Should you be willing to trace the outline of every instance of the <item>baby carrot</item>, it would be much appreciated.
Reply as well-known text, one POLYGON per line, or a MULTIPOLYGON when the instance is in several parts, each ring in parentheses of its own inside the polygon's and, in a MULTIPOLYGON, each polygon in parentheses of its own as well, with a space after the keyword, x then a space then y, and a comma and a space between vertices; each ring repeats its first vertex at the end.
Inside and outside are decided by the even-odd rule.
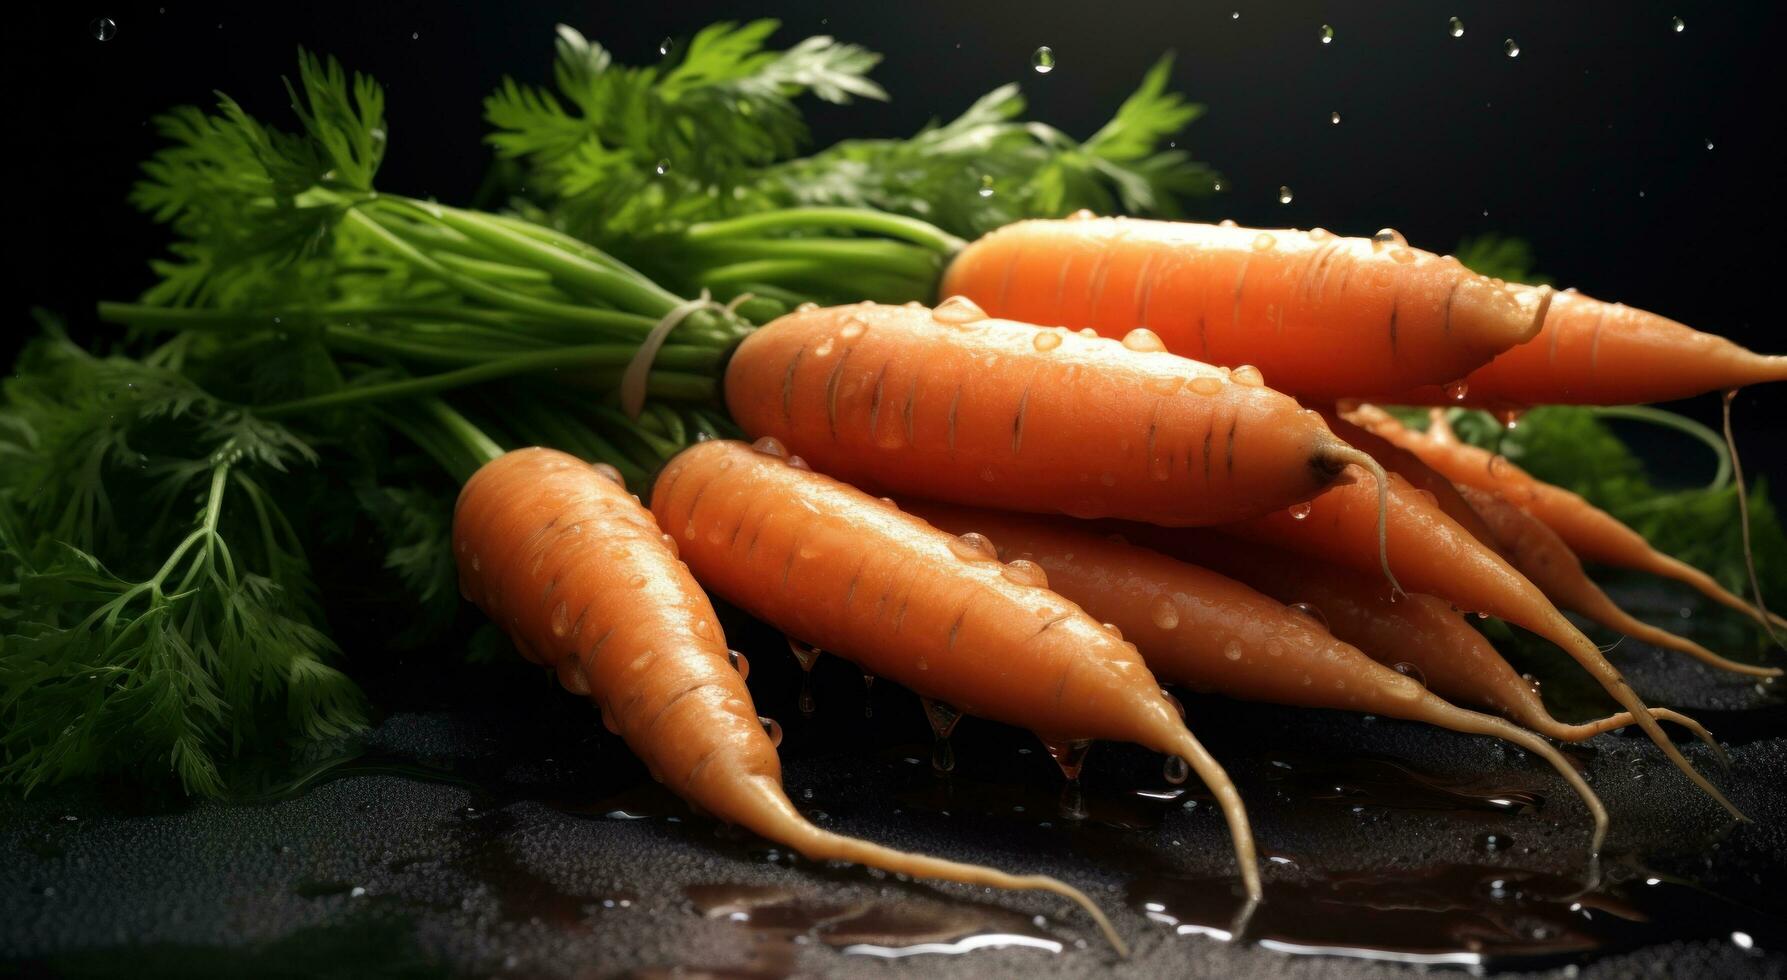
MULTIPOLYGON (((1574 743, 1633 723, 1629 711, 1578 724, 1563 723, 1551 716, 1538 694, 1464 617, 1446 601, 1430 595, 1412 594, 1394 599, 1381 583, 1364 579, 1351 569, 1295 553, 1232 538, 1210 529, 1178 529, 1151 534, 1150 543, 1171 555, 1228 575, 1282 602, 1310 604, 1321 611, 1333 634, 1385 665, 1414 676, 1445 699, 1493 711, 1543 735, 1574 743)), ((1718 753, 1718 745, 1700 724, 1671 710, 1652 708, 1652 717, 1685 725, 1718 753)))
POLYGON ((1226 774, 1190 733, 1135 650, 1020 566, 1003 566, 982 537, 949 535, 844 483, 813 473, 769 438, 753 447, 725 440, 700 443, 675 456, 659 477, 652 498, 653 513, 673 532, 695 577, 729 601, 806 643, 834 652, 873 673, 972 714, 1018 725, 1059 740, 1112 739, 1132 742, 1186 760, 1215 795, 1227 820, 1249 898, 1261 894, 1253 840, 1239 796, 1226 774))
POLYGON ((1087 911, 1118 950, 1125 947, 1103 914, 1083 893, 1049 877, 1019 875, 890 849, 821 829, 805 819, 784 793, 778 756, 738 671, 730 666, 727 646, 711 605, 649 513, 621 486, 616 473, 549 449, 523 449, 506 454, 480 468, 463 487, 454 515, 454 541, 463 591, 510 635, 519 651, 530 660, 554 667, 563 686, 597 701, 606 727, 623 737, 661 783, 710 814, 793 848, 810 859, 849 861, 912 876, 1001 888, 1040 890, 1067 897, 1087 911))
POLYGON ((1506 459, 1456 439, 1440 410, 1434 410, 1429 430, 1424 434, 1402 426, 1393 416, 1371 405, 1350 406, 1346 416, 1367 429, 1419 457, 1423 462, 1456 483, 1498 493, 1551 528, 1580 560, 1640 571, 1683 582, 1717 602, 1765 623, 1769 621, 1755 606, 1722 587, 1709 575, 1653 548, 1640 534, 1571 491, 1540 481, 1506 459))
MULTIPOLYGON (((1743 815, 1687 761, 1663 733, 1647 707, 1593 642, 1578 631, 1533 585, 1398 476, 1389 477, 1389 560, 1398 578, 1409 591, 1434 594, 1465 609, 1486 612, 1530 630, 1560 646, 1592 675, 1685 775, 1737 817, 1743 815)), ((1369 547, 1373 506, 1358 484, 1341 484, 1290 512, 1282 511, 1224 527, 1225 533, 1365 570, 1351 550, 1369 547)))
POLYGON ((1116 625, 1136 645, 1157 678, 1245 700, 1364 712, 1425 723, 1457 732, 1495 737, 1529 750, 1552 765, 1580 795, 1595 822, 1590 852, 1598 852, 1606 832, 1606 810, 1575 768, 1549 742, 1503 719, 1463 710, 1433 694, 1419 682, 1378 663, 1328 631, 1318 605, 1299 612, 1226 576, 1053 519, 912 501, 906 508, 947 532, 988 534, 1004 560, 1035 562, 1046 574, 1049 586, 1093 616, 1116 625))
POLYGON ((1515 293, 1455 261, 1410 248, 1392 232, 1375 239, 1337 237, 1329 233, 1084 216, 1020 222, 991 233, 961 251, 946 272, 939 295, 965 295, 1000 317, 1075 328, 1088 327, 1114 337, 1140 326, 1152 329, 1174 353, 1215 364, 1256 366, 1276 389, 1312 401, 1454 381, 1538 332, 1548 295, 1515 293))

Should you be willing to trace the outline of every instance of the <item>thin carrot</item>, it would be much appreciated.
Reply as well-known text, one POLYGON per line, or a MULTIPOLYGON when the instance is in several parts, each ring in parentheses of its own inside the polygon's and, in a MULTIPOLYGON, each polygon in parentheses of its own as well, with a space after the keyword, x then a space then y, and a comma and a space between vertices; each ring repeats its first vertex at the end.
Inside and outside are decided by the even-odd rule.
POLYGON ((1139 331, 1120 342, 988 318, 974 303, 957 298, 931 309, 865 304, 795 312, 757 330, 742 342, 725 371, 725 398, 735 420, 752 436, 773 436, 829 474, 861 487, 1012 510, 1141 520, 1164 525, 1212 524, 1240 519, 1311 498, 1353 462, 1379 475, 1376 461, 1333 436, 1319 416, 1261 383, 1257 372, 1225 371, 1166 353, 1153 333, 1139 331))
POLYGON ((1590 852, 1599 852, 1606 831, 1607 811, 1574 767, 1548 742, 1506 720, 1459 709, 1408 677, 1378 663, 1328 631, 1318 605, 1305 614, 1226 576, 1053 519, 911 501, 907 509, 947 532, 986 534, 996 543, 1001 560, 1034 562, 1045 572, 1049 586, 1096 618, 1115 624, 1137 646, 1155 676, 1196 689, 1253 701, 1364 712, 1420 722, 1463 733, 1497 737, 1528 750, 1551 764, 1579 794, 1595 822, 1590 852))
MULTIPOLYGON (((1743 815, 1687 761, 1663 733, 1645 704, 1593 642, 1577 630, 1531 583, 1398 476, 1389 477, 1389 562, 1408 590, 1439 596, 1465 609, 1485 612, 1530 630, 1560 646, 1592 675, 1687 777, 1737 817, 1743 815)), ((1226 533, 1364 570, 1353 551, 1370 545, 1374 506, 1358 484, 1340 484, 1292 512, 1282 511, 1224 527, 1226 533)))
POLYGON ((800 641, 837 653, 867 670, 968 713, 1018 725, 1061 740, 1108 739, 1128 741, 1184 759, 1214 792, 1228 823, 1247 895, 1260 896, 1254 843, 1239 795, 1223 770, 1189 732, 1132 645, 1113 635, 1070 602, 1037 584, 1022 568, 1002 565, 982 538, 951 536, 844 483, 810 472, 771 438, 754 448, 738 442, 710 441, 687 449, 667 465, 653 490, 652 511, 675 535, 694 575, 717 593, 800 641))
MULTIPOLYGON (((1508 460, 1456 439, 1440 410, 1433 411, 1429 429, 1424 434, 1407 428, 1386 412, 1368 404, 1348 407, 1346 417, 1416 456, 1455 483, 1496 492, 1549 526, 1582 561, 1646 572, 1685 583, 1715 601, 1767 624, 1770 620, 1751 603, 1725 589, 1709 575, 1655 549, 1640 534, 1571 491, 1538 480, 1508 460)), ((1787 621, 1776 617, 1777 625, 1787 625, 1787 621)))
POLYGON ((1494 544, 1503 555, 1558 606, 1580 614, 1604 626, 1651 645, 1680 652, 1718 669, 1758 677, 1781 677, 1783 670, 1732 661, 1689 639, 1636 619, 1618 606, 1584 573, 1580 560, 1551 528, 1494 492, 1466 486, 1459 492, 1492 529, 1494 544))
MULTIPOLYGON (((1538 694, 1464 617, 1444 599, 1416 593, 1393 600, 1383 585, 1361 578, 1354 570, 1299 554, 1234 538, 1209 529, 1175 529, 1161 533, 1149 531, 1149 543, 1168 554, 1228 575, 1286 604, 1308 603, 1321 611, 1333 634, 1385 665, 1414 676, 1445 699, 1491 710, 1543 735, 1574 743, 1634 723, 1629 711, 1578 724, 1564 723, 1551 716, 1538 694)), ((1717 752, 1722 752, 1706 730, 1691 719, 1667 709, 1652 708, 1652 717, 1685 725, 1717 752)))
POLYGON ((1221 365, 1255 365, 1274 388, 1316 401, 1455 381, 1538 332, 1548 295, 1516 293, 1463 267, 1456 260, 1409 248, 1393 232, 1375 239, 1339 237, 1322 230, 1269 229, 1086 216, 1064 220, 1019 222, 987 235, 961 252, 947 269, 939 295, 965 294, 997 316, 1121 335, 1135 327, 1150 327, 1174 353, 1221 365))
POLYGON ((1727 340, 1644 310, 1594 299, 1570 289, 1556 294, 1537 337, 1506 351, 1464 378, 1462 389, 1454 384, 1449 391, 1431 387, 1389 396, 1401 389, 1378 389, 1388 403, 1439 405, 1466 404, 1498 410, 1517 409, 1543 404, 1621 405, 1668 401, 1765 382, 1787 380, 1787 356, 1759 355, 1727 340))
POLYGON ((850 861, 898 873, 988 887, 1042 890, 1068 898, 1086 910, 1115 947, 1126 948, 1104 915, 1083 893, 1050 877, 1018 875, 891 849, 817 828, 798 811, 783 791, 779 759, 739 672, 730 666, 727 646, 711 605, 653 519, 611 472, 551 449, 523 449, 488 462, 466 482, 456 508, 453 532, 463 591, 505 629, 526 658, 555 668, 564 687, 597 701, 606 727, 622 736, 660 782, 707 812, 798 850, 809 859, 850 861))

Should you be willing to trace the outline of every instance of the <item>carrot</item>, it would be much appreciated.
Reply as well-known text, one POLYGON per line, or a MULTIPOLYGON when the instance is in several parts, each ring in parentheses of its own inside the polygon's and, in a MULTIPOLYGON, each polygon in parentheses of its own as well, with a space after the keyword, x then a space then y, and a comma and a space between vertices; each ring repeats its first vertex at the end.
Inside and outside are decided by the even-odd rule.
POLYGON ((1494 544, 1505 557, 1557 605, 1638 640, 1665 649, 1677 651, 1724 671, 1761 677, 1781 677, 1783 670, 1741 663, 1720 656, 1694 641, 1641 621, 1622 610, 1584 572, 1580 561, 1555 531, 1496 493, 1465 485, 1459 492, 1492 529, 1494 544))
MULTIPOLYGON (((1592 641, 1578 631, 1532 584, 1399 477, 1389 477, 1389 562, 1408 590, 1439 596, 1462 608, 1489 613, 1530 630, 1560 646, 1601 684, 1688 778, 1739 818, 1743 815, 1689 763, 1663 733, 1647 707, 1592 641)), ((1335 486, 1306 505, 1223 527, 1225 533, 1361 569, 1354 551, 1370 541, 1371 505, 1358 483, 1335 486)))
POLYGON ((1332 431, 1356 447, 1369 453, 1390 471, 1409 481, 1479 542, 1492 548, 1539 589, 1557 607, 1576 612, 1604 626, 1661 648, 1682 652, 1712 666, 1737 673, 1767 677, 1780 676, 1781 670, 1739 663, 1720 656, 1693 641, 1641 621, 1625 612, 1588 577, 1577 557, 1550 528, 1493 492, 1454 484, 1415 455, 1338 416, 1324 413, 1332 431))
POLYGON ((1387 402, 1436 405, 1463 403, 1498 410, 1518 409, 1541 404, 1617 405, 1667 401, 1764 382, 1787 380, 1787 356, 1759 355, 1727 340, 1644 310, 1594 299, 1571 289, 1555 294, 1537 337, 1506 351, 1447 390, 1429 387, 1384 398, 1387 402))
MULTIPOLYGON (((1225 574, 1285 603, 1304 603, 1319 609, 1333 634, 1379 662, 1416 677, 1445 699, 1488 709, 1544 736, 1576 743, 1634 723, 1629 711, 1574 725, 1554 719, 1533 687, 1444 599, 1417 593, 1393 600, 1385 588, 1340 565, 1231 537, 1209 529, 1178 529, 1150 533, 1149 543, 1168 554, 1225 574)), ((1671 710, 1652 708, 1652 717, 1684 725, 1722 754, 1715 740, 1696 722, 1671 710)))
POLYGON ((1021 566, 1003 566, 981 538, 951 536, 848 485, 809 471, 771 438, 752 445, 715 440, 691 447, 672 459, 656 482, 651 505, 661 524, 672 530, 695 577, 728 600, 805 643, 835 652, 870 672, 969 713, 1032 729, 1054 740, 1118 739, 1182 758, 1200 775, 1222 806, 1248 895, 1257 902, 1260 890, 1253 839, 1239 795, 1223 770, 1190 733, 1135 649, 1069 602, 1043 587, 1021 566))
MULTIPOLYGON (((1761 610, 1719 585, 1711 576, 1651 547, 1641 535, 1571 491, 1540 481, 1504 458, 1458 440, 1445 421, 1443 411, 1435 410, 1426 434, 1403 427, 1394 417, 1372 405, 1357 405, 1348 409, 1347 417, 1385 439, 1417 455, 1425 463, 1457 484, 1496 492, 1550 527, 1580 560, 1645 572, 1685 583, 1715 601, 1758 620, 1766 626, 1771 621, 1761 610)), ((1776 616, 1777 626, 1787 624, 1776 616)))
POLYGON ((1375 239, 1339 237, 1322 230, 1261 229, 1115 218, 1022 221, 992 233, 965 248, 947 269, 939 295, 965 295, 998 316, 1120 335, 1135 327, 1150 327, 1174 353, 1221 365, 1255 365, 1275 388, 1301 398, 1322 400, 1454 381, 1537 333, 1549 297, 1543 292, 1517 293, 1466 269, 1454 259, 1409 248, 1392 232, 1375 239))
POLYGON ((1034 562, 1045 572, 1049 586, 1096 618, 1115 624, 1140 650, 1150 669, 1161 679, 1245 700, 1364 712, 1420 722, 1463 733, 1497 737, 1524 748, 1550 763, 1580 795, 1595 821, 1591 852, 1599 851, 1608 824, 1605 809, 1578 772, 1548 742, 1506 720, 1460 709, 1428 691, 1420 683, 1372 660, 1312 618, 1221 574, 1051 519, 913 501, 906 509, 951 533, 984 533, 997 543, 1001 560, 1034 562))
POLYGON ((829 474, 860 487, 1013 510, 1134 519, 1167 526, 1230 522, 1309 499, 1353 462, 1379 475, 1376 461, 1333 436, 1319 416, 1261 384, 1257 372, 1225 371, 1165 353, 1155 335, 1141 330, 1119 342, 989 318, 971 302, 953 298, 934 310, 866 304, 795 312, 760 328, 741 343, 725 371, 725 397, 734 419, 751 436, 773 436, 829 474))
POLYGON ((728 650, 712 606, 651 516, 625 489, 613 471, 549 449, 523 449, 503 455, 479 469, 465 484, 456 507, 453 532, 463 591, 509 633, 519 651, 530 660, 554 667, 563 686, 598 702, 605 726, 623 737, 659 781, 706 812, 797 850, 811 860, 849 861, 913 876, 991 887, 1048 891, 1080 904, 1119 951, 1125 946, 1101 911, 1081 892, 1049 877, 1012 875, 992 869, 898 851, 826 831, 810 823, 784 794, 778 757, 740 674, 729 663, 728 650))

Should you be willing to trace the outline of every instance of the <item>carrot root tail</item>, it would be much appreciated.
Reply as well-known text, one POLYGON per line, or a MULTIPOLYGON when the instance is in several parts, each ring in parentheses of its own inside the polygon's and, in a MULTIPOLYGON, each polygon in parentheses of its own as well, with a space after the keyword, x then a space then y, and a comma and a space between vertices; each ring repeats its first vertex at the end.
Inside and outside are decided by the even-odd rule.
POLYGON ((1735 442, 1731 419, 1731 406, 1737 392, 1736 388, 1725 391, 1722 401, 1722 427, 1727 449, 1731 462, 1739 511, 1742 542, 1746 568, 1754 597, 1757 619, 1777 647, 1787 648, 1787 644, 1773 626, 1771 614, 1765 605, 1754 561, 1745 480, 1735 442))
POLYGON ((1263 895, 1255 843, 1248 818, 1238 792, 1228 774, 1188 730, 1184 730, 1174 754, 1184 759, 1215 796, 1221 808, 1229 830, 1247 897, 1251 903, 1258 903, 1263 895))
POLYGON ((1600 853, 1608 831, 1609 817, 1604 805, 1583 777, 1556 748, 1533 732, 1504 719, 1459 708, 1435 696, 1427 706, 1440 724, 1457 731, 1494 737, 1521 747, 1543 759, 1571 785, 1589 812, 1593 821, 1590 851, 1591 859, 1600 853))

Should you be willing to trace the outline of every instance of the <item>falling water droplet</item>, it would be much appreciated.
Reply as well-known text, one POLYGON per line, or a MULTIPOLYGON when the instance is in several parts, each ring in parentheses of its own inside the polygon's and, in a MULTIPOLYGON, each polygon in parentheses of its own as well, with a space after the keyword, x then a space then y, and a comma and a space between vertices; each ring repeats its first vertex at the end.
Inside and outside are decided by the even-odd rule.
POLYGON ((1289 516, 1294 520, 1300 521, 1305 520, 1310 516, 1313 510, 1313 505, 1309 502, 1303 502, 1292 505, 1288 510, 1289 516))
POLYGON ((934 735, 932 766, 934 771, 945 773, 953 771, 955 763, 950 737, 962 714, 952 706, 944 702, 922 697, 921 702, 934 735))
POLYGON ((1212 190, 1215 192, 1222 192, 1224 189, 1223 181, 1217 180, 1212 182, 1212 190))
POLYGON ((1682 33, 1685 29, 1685 22, 1681 16, 1676 16, 1671 19, 1671 26, 1674 33, 1682 33))
POLYGON ((1278 192, 1278 200, 1281 205, 1287 205, 1291 203, 1293 199, 1293 193, 1291 188, 1287 186, 1281 185, 1278 192))
POLYGON ((107 41, 115 36, 117 32, 117 23, 109 17, 100 17, 93 20, 90 25, 90 32, 95 39, 102 42, 107 41))
POLYGON ((1138 327, 1126 333, 1121 342, 1126 349, 1139 352, 1162 352, 1166 350, 1165 344, 1156 333, 1146 327, 1138 327))
POLYGON ((977 193, 982 198, 991 198, 995 193, 994 181, 991 175, 982 175, 977 193))
POLYGON ((1706 149, 1710 151, 1710 150, 1714 149, 1714 142, 1711 138, 1707 138, 1704 144, 1706 149))
POLYGON ((864 700, 864 718, 873 718, 874 685, 876 680, 876 676, 864 670, 862 676, 865 693, 864 700))
POLYGON ((1341 121, 1341 115, 1337 110, 1330 113, 1330 120, 1331 124, 1338 125, 1341 121))
POLYGON ((1039 74, 1047 74, 1054 69, 1056 62, 1054 54, 1051 48, 1047 46, 1039 46, 1032 54, 1031 63, 1034 70, 1039 74))
POLYGON ((1335 36, 1335 30, 1331 25, 1323 24, 1320 29, 1319 35, 1321 43, 1325 45, 1331 44, 1335 36))
POLYGON ((1075 820, 1083 819, 1087 816, 1080 776, 1086 757, 1093 743, 1089 740, 1065 740, 1039 735, 1040 739, 1064 776, 1065 780, 1060 800, 1060 814, 1064 819, 1075 820))
POLYGON ((1180 616, 1177 606, 1170 595, 1164 593, 1156 596, 1151 605, 1151 619, 1155 626, 1164 630, 1172 630, 1178 627, 1180 620, 1180 616))
POLYGON ((1165 781, 1172 785, 1181 785, 1188 780, 1190 773, 1189 767, 1185 760, 1176 756, 1169 756, 1164 760, 1162 774, 1165 781))
POLYGON ((1459 380, 1446 385, 1444 389, 1445 396, 1450 400, 1456 402, 1463 402, 1469 394, 1469 385, 1467 380, 1459 380))
POLYGON ((932 312, 933 319, 939 322, 954 325, 962 325, 979 321, 987 318, 986 312, 967 296, 955 295, 944 300, 932 312))
POLYGON ((671 165, 669 159, 659 159, 654 167, 654 173, 658 176, 663 177, 671 170, 671 165))
POLYGON ((660 57, 668 57, 674 50, 675 46, 675 42, 673 38, 666 36, 659 41, 657 49, 660 57))
POLYGON ((1508 58, 1517 58, 1521 50, 1519 45, 1514 39, 1509 38, 1504 41, 1503 49, 1508 58))
POLYGON ((1238 20, 1241 15, 1238 10, 1231 13, 1231 20, 1238 20))

